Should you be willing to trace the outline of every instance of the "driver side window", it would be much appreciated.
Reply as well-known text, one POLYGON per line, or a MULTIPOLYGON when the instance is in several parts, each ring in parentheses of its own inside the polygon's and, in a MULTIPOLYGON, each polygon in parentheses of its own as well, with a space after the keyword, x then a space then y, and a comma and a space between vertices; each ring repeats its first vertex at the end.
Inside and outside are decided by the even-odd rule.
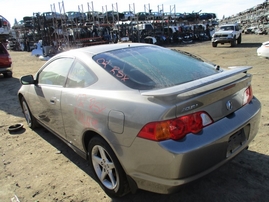
POLYGON ((39 74, 38 79, 38 83, 41 84, 55 85, 64 86, 68 72, 73 62, 73 58, 61 58, 53 61, 44 68, 39 74))

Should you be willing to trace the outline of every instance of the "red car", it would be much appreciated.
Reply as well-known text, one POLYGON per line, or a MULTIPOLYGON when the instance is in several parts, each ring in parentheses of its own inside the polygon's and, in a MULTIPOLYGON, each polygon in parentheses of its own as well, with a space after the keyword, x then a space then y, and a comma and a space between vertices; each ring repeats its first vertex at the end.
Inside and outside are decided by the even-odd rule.
POLYGON ((0 41, 0 74, 3 74, 5 78, 9 77, 12 77, 12 61, 9 53, 4 45, 0 41))

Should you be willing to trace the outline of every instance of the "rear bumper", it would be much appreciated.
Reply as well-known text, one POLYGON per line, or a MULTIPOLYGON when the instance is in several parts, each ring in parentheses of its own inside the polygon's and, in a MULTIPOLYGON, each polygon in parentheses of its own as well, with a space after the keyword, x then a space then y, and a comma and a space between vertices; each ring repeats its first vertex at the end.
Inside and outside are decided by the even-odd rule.
POLYGON ((124 165, 126 172, 136 183, 138 188, 158 193, 168 194, 177 191, 181 185, 191 182, 204 176, 231 160, 234 157, 244 150, 257 134, 260 122, 261 110, 260 102, 255 97, 252 102, 235 112, 231 115, 207 127, 199 134, 190 134, 182 140, 178 141, 168 140, 159 143, 137 138, 131 147, 136 147, 136 151, 140 151, 141 155, 130 153, 128 165, 124 165), (230 142, 231 136, 238 134, 238 131, 242 131, 246 137, 241 146, 239 146, 230 153, 230 142))
POLYGON ((7 73, 12 72, 12 68, 13 70, 12 66, 10 67, 0 67, 0 74, 5 73, 7 73))

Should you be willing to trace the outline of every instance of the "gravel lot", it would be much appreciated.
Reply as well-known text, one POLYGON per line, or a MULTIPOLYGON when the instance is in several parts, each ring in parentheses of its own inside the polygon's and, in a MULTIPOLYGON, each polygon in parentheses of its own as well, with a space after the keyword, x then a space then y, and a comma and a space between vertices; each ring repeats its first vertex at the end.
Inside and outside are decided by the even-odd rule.
POLYGON ((257 201, 269 201, 269 123, 269 60, 257 57, 256 52, 261 43, 268 40, 268 35, 248 35, 244 34, 242 38, 242 44, 232 48, 227 44, 213 48, 209 41, 194 44, 182 45, 175 47, 203 57, 225 68, 232 66, 254 66, 250 71, 253 75, 252 85, 254 94, 262 103, 262 114, 259 132, 253 142, 249 145, 249 149, 243 152, 230 162, 207 176, 183 187, 180 192, 170 195, 161 195, 140 190, 135 194, 131 194, 119 199, 112 199, 106 195, 93 178, 93 174, 89 169, 88 162, 83 159, 56 137, 42 128, 33 131, 27 127, 16 96, 17 92, 20 87, 19 78, 23 75, 34 73, 45 63, 27 52, 18 52, 10 51, 13 62, 14 73, 13 78, 4 78, 1 74, 0 79, 0 152, 2 160, 0 172, 0 202, 15 201, 15 195, 21 202, 34 201, 61 201, 65 202, 100 201, 104 202, 113 201, 166 201, 182 201, 186 202, 201 201, 213 202, 236 201, 252 202, 257 201), (17 123, 24 123, 24 128, 16 133, 9 133, 8 127, 17 123))

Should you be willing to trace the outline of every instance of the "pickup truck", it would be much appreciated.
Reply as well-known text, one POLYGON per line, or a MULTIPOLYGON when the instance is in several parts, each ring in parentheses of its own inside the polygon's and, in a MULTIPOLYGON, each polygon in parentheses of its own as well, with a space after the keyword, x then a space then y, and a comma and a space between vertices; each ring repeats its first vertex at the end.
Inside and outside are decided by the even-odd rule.
POLYGON ((212 46, 216 48, 218 43, 222 44, 229 43, 231 44, 231 47, 233 47, 237 44, 241 44, 242 38, 242 32, 241 28, 239 24, 224 24, 226 25, 221 25, 218 31, 215 32, 212 37, 212 46))

